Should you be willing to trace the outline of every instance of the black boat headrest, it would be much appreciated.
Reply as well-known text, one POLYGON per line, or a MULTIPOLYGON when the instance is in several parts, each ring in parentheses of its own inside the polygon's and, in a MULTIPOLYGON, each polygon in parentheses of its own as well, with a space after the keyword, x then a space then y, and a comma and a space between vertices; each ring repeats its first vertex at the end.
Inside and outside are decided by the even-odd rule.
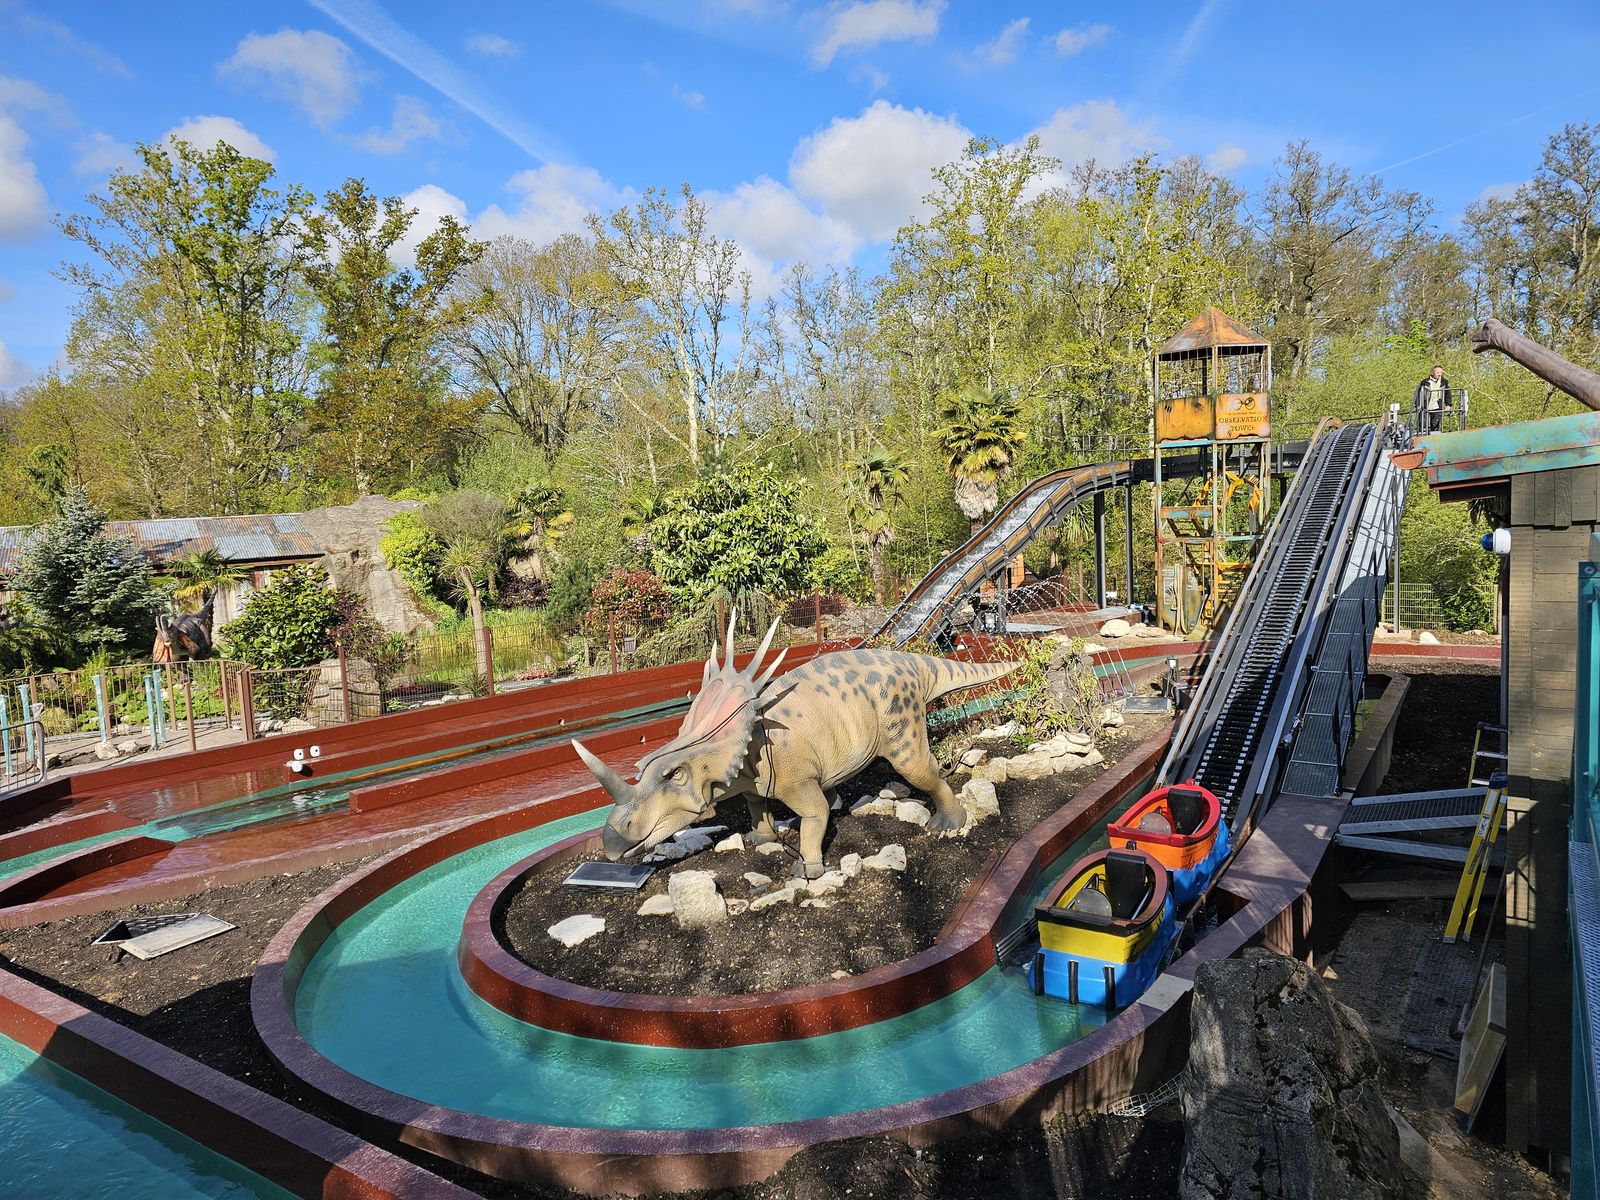
POLYGON ((1149 891, 1147 862, 1142 855, 1113 850, 1108 852, 1105 861, 1105 876, 1113 917, 1125 921, 1135 916, 1144 903, 1149 891))
POLYGON ((1205 818, 1208 806, 1204 795, 1197 788, 1179 787, 1171 787, 1167 794, 1167 802, 1173 816, 1177 829, 1184 834, 1192 833, 1200 827, 1205 818))

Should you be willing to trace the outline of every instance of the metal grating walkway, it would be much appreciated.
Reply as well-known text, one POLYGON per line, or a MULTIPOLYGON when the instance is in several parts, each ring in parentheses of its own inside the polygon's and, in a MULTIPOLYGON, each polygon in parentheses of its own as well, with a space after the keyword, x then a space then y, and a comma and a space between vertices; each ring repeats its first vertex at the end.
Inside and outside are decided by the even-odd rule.
POLYGON ((1435 829, 1472 828, 1478 821, 1485 799, 1485 789, 1456 789, 1415 794, 1362 797, 1352 802, 1339 827, 1340 833, 1362 833, 1409 832, 1435 829))

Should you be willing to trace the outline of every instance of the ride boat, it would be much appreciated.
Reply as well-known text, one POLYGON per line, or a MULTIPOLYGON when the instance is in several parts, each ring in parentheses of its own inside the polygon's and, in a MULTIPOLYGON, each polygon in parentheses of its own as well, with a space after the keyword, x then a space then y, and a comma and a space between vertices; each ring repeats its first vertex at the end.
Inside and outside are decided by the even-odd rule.
POLYGON ((1177 931, 1174 908, 1166 868, 1145 850, 1112 848, 1089 854, 1072 866, 1050 900, 1036 908, 1040 947, 1026 970, 1035 994, 1046 994, 1078 1003, 1117 1008, 1140 996, 1159 974, 1166 951, 1177 931))
POLYGON ((1145 795, 1106 828, 1110 845, 1145 850, 1171 873, 1173 900, 1177 906, 1189 904, 1205 892, 1228 856, 1231 838, 1218 797, 1192 781, 1158 789, 1145 795))

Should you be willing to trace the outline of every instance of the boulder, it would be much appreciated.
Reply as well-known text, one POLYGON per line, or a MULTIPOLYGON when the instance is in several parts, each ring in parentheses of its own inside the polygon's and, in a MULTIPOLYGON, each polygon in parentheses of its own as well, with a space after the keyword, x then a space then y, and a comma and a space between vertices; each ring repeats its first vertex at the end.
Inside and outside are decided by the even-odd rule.
POLYGON ((973 777, 995 784, 1006 783, 1009 777, 1009 760, 1004 757, 991 759, 975 772, 973 777))
POLYGON ((903 782, 896 780, 885 786, 879 793, 880 798, 895 799, 905 799, 911 795, 911 789, 903 782))
POLYGON ((679 928, 686 930, 705 928, 724 922, 728 917, 727 905, 718 891, 715 877, 708 871, 689 870, 676 872, 668 881, 668 892, 673 905, 673 916, 679 928))
POLYGON ((746 847, 742 834, 734 833, 716 843, 713 848, 714 852, 719 853, 741 851, 746 847))
POLYGON ((787 852, 785 847, 779 840, 760 844, 755 847, 757 854, 766 855, 781 854, 787 852))
POLYGON ((116 746, 109 743, 95 745, 93 752, 95 758, 104 761, 113 760, 121 756, 116 746))
POLYGON ((1070 765, 1066 758, 1052 758, 1046 755, 1029 753, 1009 759, 1007 768, 1008 780, 1039 780, 1050 776, 1070 765))
POLYGON ((885 871, 904 871, 908 863, 903 845, 891 843, 882 848, 879 852, 862 860, 862 867, 866 869, 885 871))
POLYGON ((1092 747, 1078 760, 1078 765, 1089 766, 1096 766, 1101 764, 1105 761, 1103 753, 1099 749, 1092 747))
POLYGON ((1127 636, 1132 628, 1127 620, 1119 618, 1113 618, 1102 625, 1099 631, 1100 636, 1113 639, 1127 636))
POLYGON ((894 816, 896 811, 896 800, 892 798, 866 797, 851 806, 850 811, 851 815, 877 815, 894 816))
POLYGON ((1135 632, 1138 637, 1146 639, 1162 639, 1168 636, 1167 632, 1158 625, 1141 625, 1135 632))
POLYGON ((1102 644, 1090 641, 1083 644, 1081 653, 1086 656, 1107 652, 1108 648, 1102 644))
POLYGON ((965 784, 958 798, 963 806, 976 822, 998 815, 999 811, 996 789, 993 783, 983 779, 972 779, 965 784))
POLYGON ((1240 957, 1203 964, 1197 973, 1191 1006, 1189 1067, 1182 1077, 1181 1095, 1186 1131, 1179 1195, 1183 1200, 1218 1200, 1249 1195, 1305 1200, 1407 1200, 1413 1192, 1403 1173, 1398 1134, 1379 1090, 1379 1059, 1360 1017, 1332 997, 1323 981, 1300 961, 1252 947, 1240 957))
POLYGON ((1124 725, 1126 719, 1124 714, 1118 707, 1108 706, 1101 711, 1100 718, 1100 724, 1102 728, 1117 728, 1124 725))
POLYGON ((391 631, 408 634, 432 628, 432 621, 400 575, 385 564, 379 549, 386 521, 402 511, 419 507, 416 501, 395 501, 369 494, 348 505, 311 510, 298 515, 300 528, 323 554, 320 564, 327 570, 331 584, 362 594, 374 619, 391 631))
POLYGON ((809 896, 821 896, 840 889, 846 885, 846 876, 839 869, 826 872, 818 878, 807 882, 804 889, 809 896))
POLYGON ((728 916, 735 916, 740 915, 747 911, 751 906, 751 902, 747 899, 735 897, 736 898, 729 898, 726 902, 728 916))
POLYGON ((115 743, 115 749, 119 755, 130 755, 138 753, 141 748, 141 743, 136 739, 132 738, 128 738, 115 743))
POLYGON ((770 886, 773 878, 764 874, 752 871, 744 873, 742 877, 747 884, 753 888, 764 888, 770 886))
POLYGON ((678 857, 682 857, 702 852, 710 847, 713 842, 713 837, 705 831, 700 829, 684 829, 675 834, 672 840, 675 846, 681 849, 683 853, 678 857))
POLYGON ((302 731, 339 724, 346 720, 344 692, 348 690, 350 719, 363 719, 382 715, 382 695, 374 667, 364 659, 346 656, 342 683, 339 660, 331 657, 319 664, 317 677, 303 719, 293 719, 283 724, 281 728, 302 731))
POLYGON ((1021 731, 1019 724, 1014 720, 1009 720, 1001 725, 983 730, 974 735, 976 739, 985 740, 998 740, 1016 737, 1021 731))
POLYGON ((792 890, 784 888, 766 894, 751 900, 749 906, 749 911, 756 912, 782 904, 793 904, 796 893, 792 890))
POLYGON ((665 916, 674 914, 674 903, 670 894, 664 893, 649 897, 642 903, 637 911, 638 916, 665 916))
POLYGON ((574 947, 605 930, 606 924, 604 918, 590 914, 578 914, 564 919, 549 927, 547 933, 568 948, 574 947))
POLYGON ((1419 633, 1417 640, 1419 644, 1433 646, 1440 645, 1440 639, 1432 633, 1426 630, 1424 630, 1419 633))
POLYGON ((847 879, 856 877, 861 872, 863 859, 859 853, 851 853, 841 856, 839 870, 847 879))
POLYGON ((931 812, 926 806, 915 801, 903 800, 896 803, 894 814, 898 820, 920 826, 926 826, 931 818, 931 812))
POLYGON ((988 752, 980 747, 973 747, 964 752, 959 759, 961 765, 969 767, 976 767, 985 761, 988 752))

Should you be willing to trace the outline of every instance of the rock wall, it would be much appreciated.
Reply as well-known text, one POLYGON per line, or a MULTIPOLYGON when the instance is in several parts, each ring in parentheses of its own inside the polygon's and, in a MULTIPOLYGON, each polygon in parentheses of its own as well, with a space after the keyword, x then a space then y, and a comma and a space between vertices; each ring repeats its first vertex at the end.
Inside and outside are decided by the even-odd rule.
POLYGON ((1357 1014, 1333 998, 1319 977, 1299 961, 1252 947, 1239 958, 1204 964, 1197 973, 1191 1012, 1190 1063, 1181 1088, 1186 1131, 1180 1198, 1189 1200, 1410 1200, 1416 1185, 1403 1173, 1398 1133, 1379 1089, 1379 1062, 1371 1039, 1357 1014))
POLYGON ((407 634, 431 628, 433 621, 413 596, 400 574, 386 567, 379 550, 386 520, 400 512, 421 507, 416 501, 396 501, 370 494, 349 505, 310 510, 301 515, 302 528, 325 550, 321 562, 335 585, 363 594, 374 617, 389 630, 407 634))

